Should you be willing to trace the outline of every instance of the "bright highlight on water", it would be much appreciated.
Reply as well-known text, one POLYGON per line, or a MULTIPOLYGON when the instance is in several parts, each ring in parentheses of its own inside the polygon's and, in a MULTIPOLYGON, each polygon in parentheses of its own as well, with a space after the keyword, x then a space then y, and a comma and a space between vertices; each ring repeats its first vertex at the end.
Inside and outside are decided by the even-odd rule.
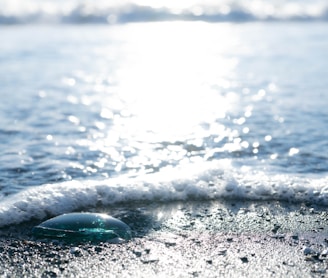
POLYGON ((44 222, 33 228, 33 235, 38 238, 47 238, 60 239, 68 241, 84 241, 82 242, 91 241, 91 242, 98 241, 108 241, 127 240, 131 239, 131 230, 128 225, 121 221, 105 214, 95 213, 68 213, 70 214, 65 214, 55 217, 44 222))

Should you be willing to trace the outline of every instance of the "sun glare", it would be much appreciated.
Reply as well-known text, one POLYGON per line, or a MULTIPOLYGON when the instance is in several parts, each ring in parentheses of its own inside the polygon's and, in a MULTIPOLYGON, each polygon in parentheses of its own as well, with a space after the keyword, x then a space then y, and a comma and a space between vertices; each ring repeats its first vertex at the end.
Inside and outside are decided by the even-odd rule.
POLYGON ((117 74, 117 80, 119 85, 117 89, 120 97, 126 104, 126 109, 131 115, 125 126, 129 132, 134 131, 134 136, 145 136, 150 139, 150 133, 168 140, 193 133, 200 123, 208 123, 220 117, 224 117, 230 104, 230 99, 222 96, 218 91, 219 81, 230 79, 237 62, 234 58, 228 58, 226 53, 235 41, 228 35, 228 31, 222 26, 213 30, 211 25, 204 23, 192 23, 173 22, 153 24, 149 26, 133 26, 128 30, 130 39, 127 43, 125 62, 120 68, 117 74), (215 46, 221 45, 218 49, 211 49, 215 46), (213 57, 213 52, 217 54, 213 57))

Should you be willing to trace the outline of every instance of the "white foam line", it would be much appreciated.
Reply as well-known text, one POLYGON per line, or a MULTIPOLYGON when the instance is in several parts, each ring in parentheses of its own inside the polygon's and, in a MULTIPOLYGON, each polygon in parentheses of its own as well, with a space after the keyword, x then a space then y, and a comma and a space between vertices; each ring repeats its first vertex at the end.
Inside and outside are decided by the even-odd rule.
POLYGON ((55 184, 50 184, 29 188, 16 194, 3 199, 0 205, 0 227, 19 223, 33 219, 43 219, 47 217, 77 210, 81 210, 100 205, 109 205, 124 202, 142 201, 163 202, 181 200, 200 200, 224 198, 252 200, 275 200, 299 202, 307 201, 325 205, 328 204, 328 179, 313 179, 307 180, 281 175, 270 176, 263 173, 243 172, 233 168, 225 161, 219 162, 209 162, 187 165, 174 169, 167 169, 155 174, 151 174, 135 178, 122 177, 97 181, 71 181, 55 184))

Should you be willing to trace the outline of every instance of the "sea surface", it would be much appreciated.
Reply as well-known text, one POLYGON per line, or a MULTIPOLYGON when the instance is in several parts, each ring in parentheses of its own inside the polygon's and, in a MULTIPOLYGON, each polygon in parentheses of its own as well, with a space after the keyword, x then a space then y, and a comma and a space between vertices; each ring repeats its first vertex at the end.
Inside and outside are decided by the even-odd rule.
POLYGON ((219 1, 155 1, 82 1, 0 0, 0 226, 20 223, 27 220, 96 207, 135 203, 155 203, 196 200, 204 202, 223 199, 254 200, 272 200, 328 205, 328 108, 328 5, 326 1, 219 1))

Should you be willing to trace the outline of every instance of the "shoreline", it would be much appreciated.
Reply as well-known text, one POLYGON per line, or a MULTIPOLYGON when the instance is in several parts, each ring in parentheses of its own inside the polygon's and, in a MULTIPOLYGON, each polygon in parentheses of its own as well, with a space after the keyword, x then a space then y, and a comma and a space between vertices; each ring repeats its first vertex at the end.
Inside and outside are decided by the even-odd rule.
POLYGON ((27 223, 13 227, 1 228, 0 233, 0 277, 123 277, 271 277, 284 277, 288 276, 303 277, 325 277, 328 267, 328 214, 323 207, 318 207, 278 202, 245 202, 232 201, 195 202, 163 204, 134 205, 130 207, 108 208, 115 216, 129 224, 134 232, 133 240, 119 244, 112 244, 107 242, 99 243, 70 244, 56 240, 34 240, 30 231, 35 223, 27 223))

